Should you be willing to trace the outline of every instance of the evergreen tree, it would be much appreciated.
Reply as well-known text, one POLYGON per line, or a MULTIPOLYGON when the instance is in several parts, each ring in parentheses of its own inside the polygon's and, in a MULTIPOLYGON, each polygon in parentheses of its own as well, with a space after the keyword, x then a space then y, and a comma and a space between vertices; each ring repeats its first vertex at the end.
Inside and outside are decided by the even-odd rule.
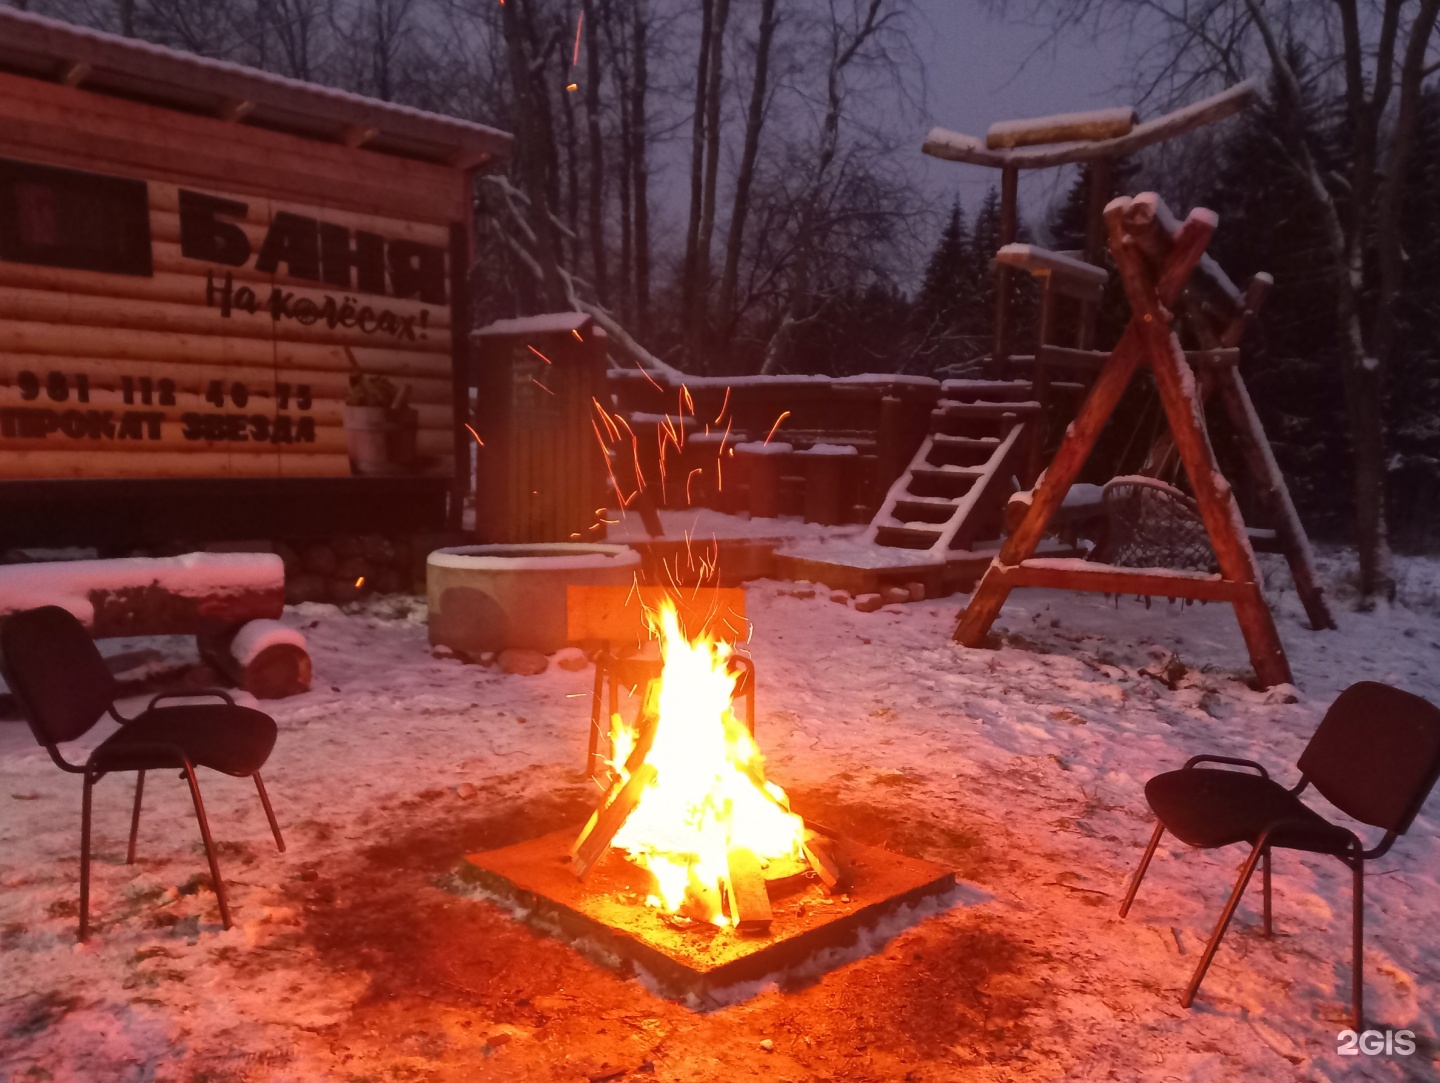
POLYGON ((848 287, 825 299, 814 316, 797 331, 793 345, 796 371, 835 376, 874 372, 903 371, 917 351, 906 330, 915 320, 914 308, 908 298, 891 284, 877 281, 865 286, 848 287))
POLYGON ((1000 246, 1000 197, 997 189, 992 186, 988 190, 977 213, 972 233, 972 265, 974 274, 973 307, 979 323, 988 324, 994 315, 995 279, 991 265, 1000 246))
MULTIPOLYGON (((972 234, 973 265, 975 270, 975 283, 965 315, 965 328, 982 345, 980 353, 989 354, 994 342, 997 278, 994 262, 1000 246, 1000 195, 993 185, 988 191, 977 214, 972 234)), ((1038 293, 1031 275, 1014 272, 1010 277, 1009 315, 1011 352, 1025 354, 1033 352, 1038 293)), ((1024 221, 1017 222, 1016 243, 1031 243, 1033 238, 1024 221)))
POLYGON ((949 220, 930 259, 916 304, 917 315, 925 323, 942 332, 958 329, 964 304, 974 285, 975 278, 969 233, 958 197, 953 204, 949 220))

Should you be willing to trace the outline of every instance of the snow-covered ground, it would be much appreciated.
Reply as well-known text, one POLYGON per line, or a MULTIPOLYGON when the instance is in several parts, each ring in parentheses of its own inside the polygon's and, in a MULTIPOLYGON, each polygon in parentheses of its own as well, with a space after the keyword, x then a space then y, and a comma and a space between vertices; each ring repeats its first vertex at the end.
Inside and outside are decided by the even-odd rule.
POLYGON ((0 1067, 13 1080, 518 1080, 1433 1079, 1440 1017, 1440 797, 1367 878, 1366 1000, 1373 1028, 1415 1031, 1414 1055, 1338 1056, 1349 985, 1349 874, 1336 860, 1283 852, 1275 859, 1276 938, 1259 936, 1258 888, 1243 904, 1192 1011, 1177 1002, 1235 874, 1243 848, 1203 853, 1163 844, 1128 921, 1116 909, 1150 828, 1142 783, 1203 750, 1261 759, 1284 781, 1328 702, 1354 680, 1384 680, 1440 701, 1440 560, 1403 560, 1401 604, 1367 614, 1351 611, 1344 554, 1323 556, 1341 632, 1311 633, 1280 565, 1266 565, 1299 696, 1252 691, 1240 678, 1247 664, 1230 608, 1017 591, 999 621, 1000 650, 962 650, 949 641, 962 596, 859 613, 787 583, 760 581, 747 588, 759 692, 759 741, 799 810, 858 838, 950 864, 970 886, 965 903, 900 935, 882 951, 808 985, 703 1015, 659 999, 465 893, 452 876, 460 856, 575 822, 593 797, 581 778, 591 673, 558 668, 525 678, 429 655, 422 600, 378 599, 353 612, 306 604, 285 615, 309 640, 317 679, 312 693, 268 705, 281 731, 265 776, 289 849, 277 855, 251 785, 206 772, 201 780, 238 926, 221 931, 184 784, 161 773, 147 784, 138 865, 123 864, 132 788, 128 776, 98 786, 93 938, 75 945, 79 780, 56 770, 22 724, 0 723, 0 1067))

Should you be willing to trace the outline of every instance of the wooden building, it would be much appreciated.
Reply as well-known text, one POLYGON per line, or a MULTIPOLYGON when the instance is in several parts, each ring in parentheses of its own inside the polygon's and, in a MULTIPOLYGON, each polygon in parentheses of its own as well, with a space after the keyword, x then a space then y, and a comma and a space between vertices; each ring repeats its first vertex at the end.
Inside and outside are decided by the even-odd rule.
POLYGON ((504 161, 512 137, 490 128, 0 8, 0 546, 152 543, 167 540, 438 528, 457 514, 468 459, 465 382, 473 173, 504 161), (402 451, 356 461, 356 396, 387 408, 402 451))

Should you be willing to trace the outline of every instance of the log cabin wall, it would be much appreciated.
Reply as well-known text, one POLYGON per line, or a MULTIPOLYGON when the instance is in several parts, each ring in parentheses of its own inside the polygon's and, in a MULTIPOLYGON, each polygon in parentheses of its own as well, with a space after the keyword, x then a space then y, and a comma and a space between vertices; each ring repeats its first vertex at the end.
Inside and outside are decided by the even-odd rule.
MULTIPOLYGON (((250 122, 190 111, 0 69, 0 504, 9 510, 0 545, 85 544, 86 504, 147 505, 190 537, 274 535, 285 524, 252 521, 313 505, 337 516, 336 530, 436 528, 435 511, 469 485, 455 483, 465 405, 456 398, 458 351, 465 343, 466 298, 473 168, 508 151, 509 137, 469 124, 447 161, 374 151, 375 128, 340 128, 329 114, 338 108, 388 110, 391 142, 407 137, 403 113, 453 127, 455 122, 216 64, 216 79, 251 79, 265 90, 298 88, 282 107, 301 118, 314 105, 330 136, 309 137, 250 122), (357 476, 346 448, 345 403, 356 371, 402 390, 418 421, 415 456, 401 477, 357 476), (466 138, 494 140, 488 156, 464 147, 466 138), (396 524, 394 499, 421 523, 396 524), (248 514, 225 514, 232 493, 248 514)), ((65 27, 82 47, 165 53, 164 62, 203 70, 210 62, 65 27)), ((103 541, 154 543, 153 532, 137 525, 103 541)), ((88 517, 99 536, 116 532, 103 514, 88 517)), ((24 17, 53 35, 61 24, 24 17)))
POLYGON ((0 155, 23 195, 41 202, 50 171, 23 169, 28 164, 66 167, 94 176, 134 179, 144 186, 152 273, 120 274, 34 264, 0 256, 0 478, 331 477, 351 474, 342 419, 353 359, 361 371, 407 386, 420 418, 421 473, 450 476, 454 468, 448 269, 449 225, 464 216, 460 178, 451 169, 306 141, 18 77, 0 75, 0 155))

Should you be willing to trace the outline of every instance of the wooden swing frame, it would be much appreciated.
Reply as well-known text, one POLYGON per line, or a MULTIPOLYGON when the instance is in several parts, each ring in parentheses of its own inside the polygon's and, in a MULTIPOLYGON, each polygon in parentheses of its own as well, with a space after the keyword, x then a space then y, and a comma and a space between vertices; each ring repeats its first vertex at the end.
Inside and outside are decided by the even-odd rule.
MULTIPOLYGON (((962 646, 982 647, 1012 588, 1043 587, 1225 602, 1233 605, 1258 681, 1266 686, 1292 682, 1288 660, 1262 590, 1260 570, 1232 489, 1220 471, 1205 427, 1202 396, 1172 326, 1175 307, 1217 227, 1214 212, 1197 208, 1174 230, 1157 196, 1112 199, 1103 213, 1110 249, 1132 309, 1131 323, 1107 359, 1049 467, 1036 483, 1029 509, 990 565, 958 621, 954 637, 962 646), (1218 576, 1159 569, 1129 569, 1080 560, 1034 560, 1035 551, 1136 371, 1141 364, 1150 365, 1175 448, 1188 477, 1220 569, 1218 576)), ((1227 402, 1237 397, 1232 381, 1221 380, 1227 402)))

